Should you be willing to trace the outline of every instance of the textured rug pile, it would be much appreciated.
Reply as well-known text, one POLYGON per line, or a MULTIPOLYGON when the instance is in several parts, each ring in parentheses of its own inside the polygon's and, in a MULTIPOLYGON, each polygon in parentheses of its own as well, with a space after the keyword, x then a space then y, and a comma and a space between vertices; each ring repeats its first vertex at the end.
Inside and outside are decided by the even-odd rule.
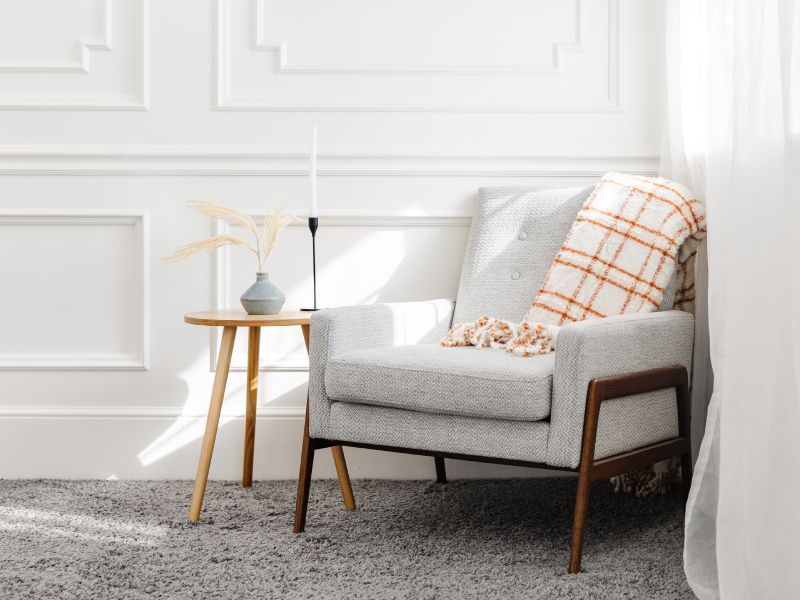
POLYGON ((193 482, 29 481, 0 480, 0 599, 224 598, 313 598, 428 599, 451 598, 629 598, 633 599, 692 598, 682 571, 683 511, 678 493, 644 499, 614 494, 607 481, 593 486, 582 574, 566 575, 575 480, 567 479, 453 481, 445 485, 418 481, 353 481, 359 509, 353 513, 344 512, 335 481, 313 481, 306 534, 291 534, 295 482, 258 482, 249 490, 234 482, 210 482, 201 523, 190 525, 185 522, 193 482))

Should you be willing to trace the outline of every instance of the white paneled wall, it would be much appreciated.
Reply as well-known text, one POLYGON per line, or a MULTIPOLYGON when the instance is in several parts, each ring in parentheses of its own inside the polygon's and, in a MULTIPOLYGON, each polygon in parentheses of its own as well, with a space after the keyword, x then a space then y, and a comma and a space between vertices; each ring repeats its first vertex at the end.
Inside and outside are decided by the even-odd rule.
POLYGON ((149 344, 148 241, 146 212, 67 212, 37 211, 0 214, 0 256, 4 257, 3 278, 9 288, 3 299, 2 311, 7 315, 0 344, 0 369, 62 370, 147 369, 149 344))
POLYGON ((69 0, 62 2, 51 0, 27 0, 23 2, 4 3, 0 20, 0 71, 3 75, 4 84, 0 93, 0 108, 19 109, 41 108, 48 109, 147 109, 149 23, 148 0, 69 0))
MULTIPOLYGON (((158 261, 180 244, 224 229, 183 208, 188 200, 206 198, 235 205, 254 215, 277 203, 303 215, 307 199, 306 155, 312 124, 320 130, 319 302, 325 306, 454 296, 476 188, 488 185, 589 185, 606 170, 656 171, 660 141, 664 64, 662 3, 630 0, 336 0, 30 0, 0 3, 0 347, 0 477, 193 477, 218 340, 211 330, 182 323, 185 311, 235 305, 254 275, 250 257, 238 249, 168 265, 158 261)), ((255 465, 256 477, 296 477, 308 364, 299 330, 264 331, 255 465)), ((243 331, 237 344, 211 476, 236 479, 241 473, 245 350, 243 331)), ((268 266, 272 280, 286 292, 289 306, 309 304, 311 295, 310 240, 305 226, 289 227, 268 266)), ((358 477, 432 477, 432 460, 348 450, 352 473, 358 477)), ((451 469, 454 476, 524 473, 494 466, 458 464, 451 469)), ((324 452, 315 473, 329 477, 334 471, 324 452)))

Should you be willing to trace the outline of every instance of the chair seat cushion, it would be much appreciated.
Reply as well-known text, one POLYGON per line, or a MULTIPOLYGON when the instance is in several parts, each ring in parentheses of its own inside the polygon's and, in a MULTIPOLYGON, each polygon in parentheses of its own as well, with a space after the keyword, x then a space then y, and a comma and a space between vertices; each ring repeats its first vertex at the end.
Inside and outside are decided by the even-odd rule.
POLYGON ((422 412, 474 417, 524 421, 538 421, 549 417, 555 353, 530 357, 523 357, 496 350, 471 347, 443 348, 436 344, 421 344, 351 352, 332 357, 325 367, 325 390, 329 400, 383 406, 422 412))

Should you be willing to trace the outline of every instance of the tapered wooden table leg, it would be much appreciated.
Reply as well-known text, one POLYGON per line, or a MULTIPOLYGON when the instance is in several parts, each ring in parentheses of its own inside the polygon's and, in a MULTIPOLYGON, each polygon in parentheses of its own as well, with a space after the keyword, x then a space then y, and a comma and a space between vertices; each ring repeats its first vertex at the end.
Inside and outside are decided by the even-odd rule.
POLYGON ((356 507, 349 475, 342 446, 333 446, 331 449, 342 495, 345 507, 349 511, 354 511, 356 507))
MULTIPOLYGON (((343 450, 341 446, 333 446, 331 449, 342 495, 345 507, 349 511, 354 511, 356 507, 349 475, 343 450)), ((310 338, 310 325, 302 325, 302 329, 307 351, 309 350, 310 338)), ((308 412, 310 409, 307 404, 306 428, 308 425, 308 412)))
POLYGON ((196 522, 199 518, 209 472, 212 455, 219 423, 236 332, 236 326, 226 326, 223 330, 223 334, 217 364, 215 377, 197 471, 195 484, 189 512, 189 521, 196 522))
POLYGON ((246 488, 252 486, 252 477, 254 457, 254 449, 256 422, 256 413, 259 378, 260 325, 248 328, 248 348, 247 381, 245 419, 244 454, 242 484, 246 488))

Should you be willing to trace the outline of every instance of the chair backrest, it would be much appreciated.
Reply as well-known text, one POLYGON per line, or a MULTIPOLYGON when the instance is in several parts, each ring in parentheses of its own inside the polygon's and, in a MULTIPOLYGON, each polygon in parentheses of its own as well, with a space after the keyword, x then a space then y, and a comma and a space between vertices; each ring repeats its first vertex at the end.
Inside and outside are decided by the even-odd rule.
MULTIPOLYGON (((459 287, 453 322, 471 321, 485 315, 515 321, 522 319, 539 289, 581 206, 594 187, 580 188, 486 187, 480 189, 466 250, 459 287)), ((662 309, 671 308, 674 289, 672 284, 666 293, 662 309)))

